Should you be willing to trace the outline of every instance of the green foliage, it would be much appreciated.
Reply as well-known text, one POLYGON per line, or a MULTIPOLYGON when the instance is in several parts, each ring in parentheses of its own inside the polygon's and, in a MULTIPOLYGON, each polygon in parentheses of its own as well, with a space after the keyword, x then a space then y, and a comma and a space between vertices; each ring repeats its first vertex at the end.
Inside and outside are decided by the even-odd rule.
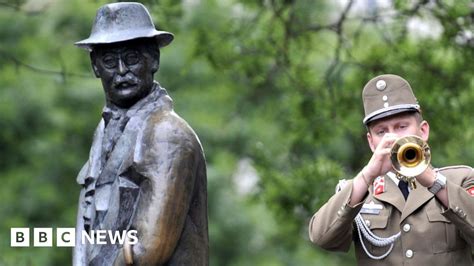
MULTIPOLYGON (((370 156, 362 123, 363 113, 360 94, 363 86, 370 78, 383 73, 399 74, 409 80, 423 108, 423 115, 431 124, 430 144, 435 165, 470 164, 474 161, 474 114, 473 39, 463 39, 463 31, 473 30, 472 10, 467 1, 394 1, 394 6, 386 10, 378 6, 367 7, 339 6, 333 1, 241 1, 227 0, 165 1, 141 1, 148 6, 158 27, 175 33, 175 41, 161 52, 161 67, 156 77, 174 99, 175 110, 190 123, 201 139, 208 162, 209 219, 211 265, 354 265, 353 253, 333 254, 312 247, 307 236, 307 224, 312 214, 332 195, 338 179, 352 177, 366 164, 370 156), (258 182, 252 191, 245 193, 238 192, 239 183, 247 176, 238 173, 237 168, 242 159, 249 160, 258 173, 258 182), (441 27, 440 36, 413 34, 408 25, 415 18, 441 27)), ((0 133, 0 173, 2 184, 0 188, 0 265, 68 265, 71 260, 71 248, 9 248, 10 227, 74 227, 79 188, 74 179, 87 157, 94 128, 99 120, 104 98, 99 80, 93 78, 87 52, 73 46, 74 42, 88 37, 96 9, 107 1, 30 0, 26 1, 1 1, 0 6, 0 133)))

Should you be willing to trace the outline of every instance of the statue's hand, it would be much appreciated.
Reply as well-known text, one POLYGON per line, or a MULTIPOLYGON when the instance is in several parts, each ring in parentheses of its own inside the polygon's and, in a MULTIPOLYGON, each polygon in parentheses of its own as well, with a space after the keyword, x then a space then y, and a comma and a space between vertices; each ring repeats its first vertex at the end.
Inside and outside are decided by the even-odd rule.
POLYGON ((123 254, 124 260, 127 266, 128 265, 132 265, 133 263, 133 246, 129 243, 129 239, 128 236, 125 238, 125 242, 123 246, 123 254))

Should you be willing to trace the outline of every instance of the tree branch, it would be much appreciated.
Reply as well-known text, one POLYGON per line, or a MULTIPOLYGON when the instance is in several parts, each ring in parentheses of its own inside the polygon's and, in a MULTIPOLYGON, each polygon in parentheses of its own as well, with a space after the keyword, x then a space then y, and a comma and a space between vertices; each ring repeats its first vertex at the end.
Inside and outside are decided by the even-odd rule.
POLYGON ((0 6, 3 6, 14 9, 16 11, 21 11, 21 5, 22 5, 18 0, 17 3, 11 3, 3 1, 0 1, 0 6))
POLYGON ((17 58, 10 54, 5 51, 0 50, 0 55, 11 61, 18 67, 22 67, 34 72, 50 75, 58 75, 64 78, 66 76, 72 77, 87 78, 91 78, 91 75, 87 74, 75 73, 63 71, 51 70, 40 68, 26 63, 17 58))
MULTIPOLYGON (((325 77, 326 83, 328 87, 330 96, 330 100, 334 103, 335 102, 335 96, 332 79, 333 74, 336 70, 340 62, 341 51, 344 44, 344 36, 343 31, 344 31, 343 27, 346 20, 349 12, 354 2, 353 0, 350 0, 344 9, 340 17, 337 22, 333 24, 334 26, 334 31, 337 35, 337 41, 336 48, 334 52, 334 58, 330 65, 325 73, 325 77)), ((336 108, 333 108, 333 116, 337 115, 336 114, 336 108)), ((332 106, 336 106, 334 104, 332 106)))

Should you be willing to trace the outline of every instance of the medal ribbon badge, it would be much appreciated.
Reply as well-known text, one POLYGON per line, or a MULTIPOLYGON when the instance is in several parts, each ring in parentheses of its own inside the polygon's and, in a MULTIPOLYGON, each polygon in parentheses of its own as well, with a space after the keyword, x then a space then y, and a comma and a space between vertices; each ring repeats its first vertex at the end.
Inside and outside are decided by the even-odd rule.
POLYGON ((374 214, 376 215, 380 214, 381 210, 383 209, 383 205, 382 204, 378 204, 374 203, 374 201, 369 202, 371 203, 367 203, 363 204, 363 206, 360 212, 362 214, 374 214))

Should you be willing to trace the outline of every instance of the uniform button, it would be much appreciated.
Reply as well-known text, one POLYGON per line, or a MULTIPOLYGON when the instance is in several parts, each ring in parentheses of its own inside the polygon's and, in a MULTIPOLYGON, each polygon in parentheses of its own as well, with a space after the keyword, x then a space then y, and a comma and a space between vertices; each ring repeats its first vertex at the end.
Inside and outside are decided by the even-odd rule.
POLYGON ((370 220, 365 220, 365 223, 369 228, 371 224, 370 220))
POLYGON ((389 103, 387 102, 386 103, 385 101, 384 106, 386 109, 389 105, 389 103))
POLYGON ((409 249, 405 252, 407 253, 405 254, 407 258, 412 258, 414 253, 413 252, 411 249, 409 249))
POLYGON ((454 209, 455 212, 459 212, 460 209, 457 205, 454 209))
POLYGON ((338 216, 342 216, 342 213, 340 209, 337 213, 338 216))
POLYGON ((405 232, 409 232, 411 228, 410 224, 405 224, 403 227, 403 231, 405 232))
POLYGON ((387 101, 388 99, 387 95, 384 95, 382 98, 383 101, 387 101))

